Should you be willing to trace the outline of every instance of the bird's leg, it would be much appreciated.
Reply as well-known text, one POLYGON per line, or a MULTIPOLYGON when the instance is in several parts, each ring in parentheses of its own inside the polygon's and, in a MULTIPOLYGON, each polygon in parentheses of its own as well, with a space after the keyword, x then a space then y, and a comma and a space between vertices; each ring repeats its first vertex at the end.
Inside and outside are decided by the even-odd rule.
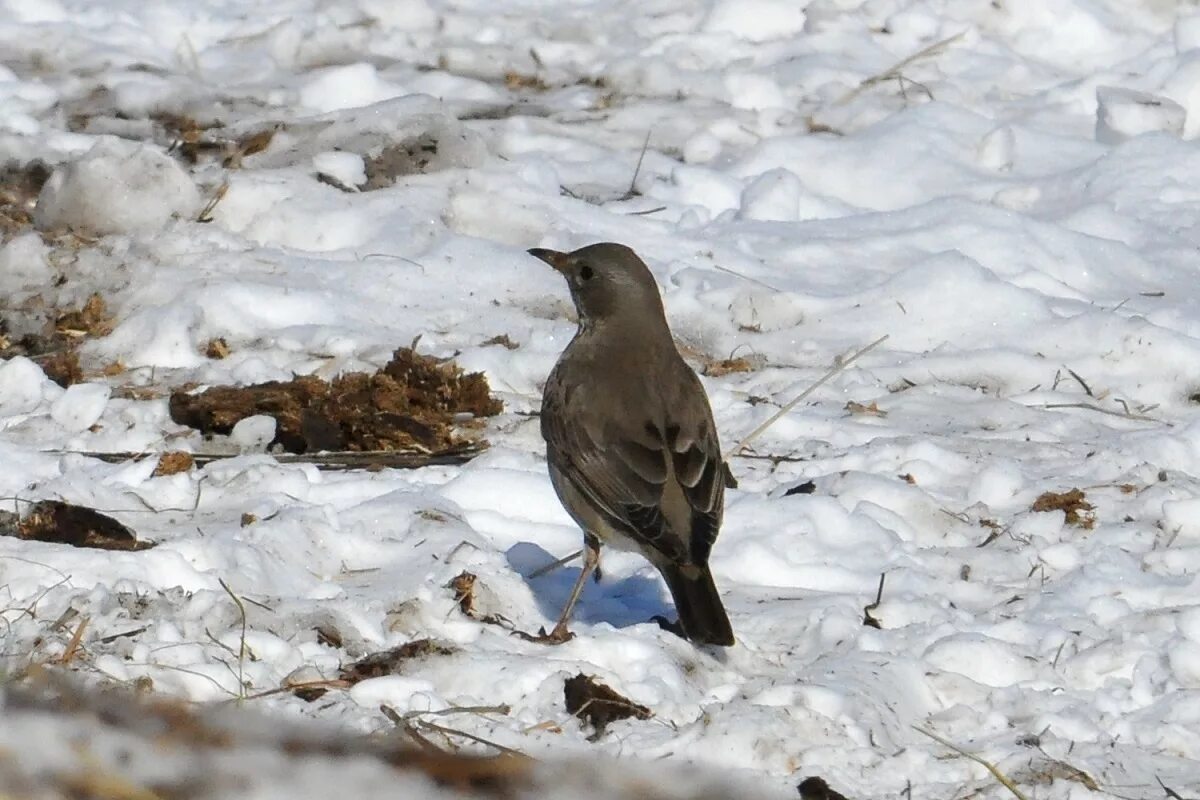
POLYGON ((600 543, 597 537, 590 534, 585 534, 584 562, 580 574, 573 587, 566 603, 555 626, 551 632, 537 637, 537 641, 556 644, 566 642, 574 636, 567 628, 574 608, 590 575, 596 570, 599 564, 600 550, 600 543))

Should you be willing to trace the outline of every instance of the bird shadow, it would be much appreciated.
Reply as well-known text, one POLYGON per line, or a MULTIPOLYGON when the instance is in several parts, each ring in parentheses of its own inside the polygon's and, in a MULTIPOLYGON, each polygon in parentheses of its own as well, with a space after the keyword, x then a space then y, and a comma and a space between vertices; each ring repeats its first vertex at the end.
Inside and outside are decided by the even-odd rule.
MULTIPOLYGON (((664 596, 662 583, 657 577, 640 572, 615 580, 603 576, 599 582, 588 580, 573 614, 573 620, 591 624, 605 622, 618 629, 649 622, 656 616, 675 618, 675 610, 664 596)), ((532 542, 519 542, 508 549, 506 557, 511 568, 524 577, 543 616, 552 623, 557 620, 581 571, 580 560, 551 570, 537 577, 528 577, 559 558, 532 542)))

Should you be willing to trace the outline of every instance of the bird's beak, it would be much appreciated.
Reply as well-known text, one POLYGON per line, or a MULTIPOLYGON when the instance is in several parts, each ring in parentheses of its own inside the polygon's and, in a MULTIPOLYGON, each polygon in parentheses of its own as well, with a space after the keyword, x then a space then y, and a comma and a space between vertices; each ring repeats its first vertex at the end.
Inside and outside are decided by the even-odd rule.
POLYGON ((548 264, 556 270, 562 272, 567 268, 569 256, 567 253, 541 248, 534 248, 526 251, 531 255, 543 261, 548 264))

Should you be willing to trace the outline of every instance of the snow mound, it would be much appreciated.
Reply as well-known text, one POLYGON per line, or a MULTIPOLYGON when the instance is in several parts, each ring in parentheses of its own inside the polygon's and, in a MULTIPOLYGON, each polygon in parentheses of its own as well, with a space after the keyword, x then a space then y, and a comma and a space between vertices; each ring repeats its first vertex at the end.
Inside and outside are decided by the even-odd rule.
POLYGON ((63 228, 99 235, 146 233, 162 229, 172 218, 193 216, 199 208, 200 192, 188 174, 175 160, 151 147, 104 138, 82 156, 55 169, 39 195, 34 220, 40 230, 63 228))

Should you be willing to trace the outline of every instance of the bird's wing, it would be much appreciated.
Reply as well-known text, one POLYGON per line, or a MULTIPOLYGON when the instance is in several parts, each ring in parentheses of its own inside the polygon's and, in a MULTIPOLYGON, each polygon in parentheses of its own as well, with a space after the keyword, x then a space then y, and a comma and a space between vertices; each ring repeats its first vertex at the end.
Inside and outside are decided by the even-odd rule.
POLYGON ((545 393, 541 421, 548 457, 556 469, 619 531, 677 563, 705 563, 721 522, 723 499, 723 469, 718 442, 705 395, 696 376, 687 369, 687 377, 664 413, 654 411, 659 404, 622 404, 624 413, 613 414, 607 398, 597 397, 588 383, 550 378, 553 389, 545 393))

